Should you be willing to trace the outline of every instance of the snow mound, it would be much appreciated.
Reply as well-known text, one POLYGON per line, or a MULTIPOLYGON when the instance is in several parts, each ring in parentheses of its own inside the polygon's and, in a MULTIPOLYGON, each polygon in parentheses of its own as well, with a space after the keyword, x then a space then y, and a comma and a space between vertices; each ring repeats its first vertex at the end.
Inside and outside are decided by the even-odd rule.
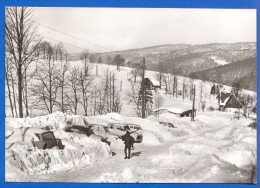
POLYGON ((66 121, 72 117, 68 115, 61 112, 57 112, 43 116, 37 116, 32 118, 30 117, 25 118, 21 119, 17 119, 16 121, 10 122, 10 126, 14 128, 27 127, 35 127, 47 129, 52 129, 56 130, 59 129, 63 129, 66 125, 66 121))
MULTIPOLYGON (((171 131, 166 127, 162 127, 159 123, 157 120, 157 122, 152 119, 146 118, 148 119, 144 119, 137 117, 128 117, 115 113, 110 113, 108 114, 99 116, 95 116, 95 118, 101 120, 102 118, 102 122, 107 124, 110 123, 131 123, 138 124, 144 130, 142 131, 143 137, 143 142, 140 144, 154 145, 158 145, 164 141, 168 141, 173 140, 173 136, 171 131)), ((91 120, 91 117, 86 117, 88 122, 92 121, 91 120)))
MULTIPOLYGON (((6 150, 5 154, 6 164, 6 181, 19 181, 19 179, 29 175, 42 174, 65 171, 99 163, 108 157, 112 156, 111 150, 107 144, 94 137, 89 137, 83 134, 65 132, 63 129, 66 121, 70 119, 70 116, 57 112, 59 113, 50 114, 46 116, 41 116, 33 118, 18 119, 15 121, 10 122, 6 124, 7 129, 6 138, 6 150), (62 139, 62 144, 66 147, 62 150, 57 148, 47 149, 45 150, 34 148, 31 141, 35 137, 34 133, 38 133, 46 131, 46 129, 52 130, 56 138, 62 139)), ((83 118, 72 118, 76 121, 78 120, 83 121, 83 118)))
POLYGON ((111 156, 111 152, 109 148, 104 145, 106 144, 97 144, 90 141, 88 145, 80 145, 73 142, 65 143, 65 149, 64 150, 60 150, 56 148, 51 149, 41 150, 36 148, 30 149, 28 147, 21 145, 6 151, 6 167, 8 170, 6 173, 6 180, 11 181, 19 181, 19 176, 50 173, 64 171, 95 164, 102 161, 107 157, 111 156), (66 146, 70 145, 68 148, 66 146))
POLYGON ((132 170, 128 168, 124 168, 122 171, 118 172, 109 172, 101 174, 97 181, 101 183, 108 183, 109 181, 109 183, 113 182, 111 183, 127 182, 131 182, 133 181, 133 177, 134 175, 132 170))
MULTIPOLYGON (((198 114, 196 122, 188 122, 188 119, 180 118, 172 119, 171 121, 180 131, 183 127, 186 131, 187 135, 176 138, 169 149, 169 153, 160 154, 150 157, 151 162, 164 168, 174 169, 175 174, 173 177, 172 182, 199 183, 203 182, 212 183, 216 183, 220 182, 225 183, 231 183, 252 182, 252 176, 254 173, 254 169, 256 166, 256 131, 247 126, 250 120, 233 121, 229 113, 222 113, 220 118, 217 114, 198 114), (215 119, 216 121, 212 124, 215 119)), ((170 116, 162 116, 158 119, 169 120, 170 116)))

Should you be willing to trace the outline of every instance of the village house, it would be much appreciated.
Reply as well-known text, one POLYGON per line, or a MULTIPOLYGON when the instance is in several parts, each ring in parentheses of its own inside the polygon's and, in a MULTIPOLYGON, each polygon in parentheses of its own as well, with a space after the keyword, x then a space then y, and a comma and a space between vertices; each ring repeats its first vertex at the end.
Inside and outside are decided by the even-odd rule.
POLYGON ((220 99, 219 105, 220 109, 225 110, 223 109, 230 108, 241 108, 243 107, 237 98, 233 93, 220 93, 220 94, 219 98, 220 97, 219 101, 220 99))
MULTIPOLYGON (((180 117, 191 117, 192 115, 192 109, 191 105, 181 104, 182 105, 178 105, 169 107, 162 107, 158 109, 153 111, 154 115, 165 114, 174 114, 180 117)), ((196 109, 194 109, 194 114, 196 117, 196 109)))
POLYGON ((161 87, 161 86, 159 81, 153 79, 147 78, 144 79, 145 86, 149 87, 148 88, 148 89, 152 90, 156 90, 155 91, 162 88, 161 87))

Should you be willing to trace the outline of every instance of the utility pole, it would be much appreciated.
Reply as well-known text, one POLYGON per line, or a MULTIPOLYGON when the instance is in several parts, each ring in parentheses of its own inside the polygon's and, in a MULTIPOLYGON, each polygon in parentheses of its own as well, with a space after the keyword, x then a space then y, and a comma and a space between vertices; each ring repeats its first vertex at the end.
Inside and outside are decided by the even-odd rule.
POLYGON ((240 119, 240 104, 239 100, 240 102, 239 95, 239 90, 237 96, 238 96, 237 99, 238 99, 239 107, 238 120, 240 119))
POLYGON ((194 110, 195 100, 195 86, 194 84, 193 93, 193 101, 192 110, 191 121, 194 121, 194 114, 195 108, 194 110))
POLYGON ((175 87, 176 93, 176 99, 178 96, 178 77, 176 75, 176 83, 175 87))
POLYGON ((145 68, 145 58, 143 58, 143 67, 142 82, 141 86, 142 96, 142 118, 145 118, 145 91, 144 82, 145 68))
POLYGON ((185 93, 185 78, 183 81, 183 89, 182 93, 183 97, 183 101, 184 103, 185 93))
POLYGON ((201 106, 202 94, 202 84, 201 86, 200 95, 199 106, 198 110, 200 110, 201 106))

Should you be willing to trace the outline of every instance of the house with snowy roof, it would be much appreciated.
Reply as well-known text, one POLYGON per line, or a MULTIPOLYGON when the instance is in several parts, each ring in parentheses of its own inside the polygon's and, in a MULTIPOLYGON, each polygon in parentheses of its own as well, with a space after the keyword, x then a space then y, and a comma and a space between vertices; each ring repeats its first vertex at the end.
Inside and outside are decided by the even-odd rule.
MULTIPOLYGON (((156 114, 166 114, 168 113, 178 115, 180 117, 191 117, 192 113, 192 106, 189 104, 183 103, 179 103, 181 104, 167 107, 162 107, 158 109, 153 111, 156 114)), ((196 108, 194 111, 196 117, 196 108)))
POLYGON ((219 96, 219 105, 221 109, 230 108, 241 108, 243 107, 237 98, 233 93, 220 93, 219 96))
POLYGON ((154 90, 161 89, 161 87, 160 82, 154 79, 148 78, 146 77, 144 80, 145 85, 149 88, 147 89, 154 90))

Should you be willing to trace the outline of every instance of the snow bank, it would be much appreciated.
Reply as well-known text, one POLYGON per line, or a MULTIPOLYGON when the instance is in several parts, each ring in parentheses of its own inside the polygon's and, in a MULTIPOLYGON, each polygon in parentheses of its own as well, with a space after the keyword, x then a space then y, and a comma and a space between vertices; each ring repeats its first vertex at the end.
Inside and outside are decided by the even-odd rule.
POLYGON ((88 145, 81 145, 74 142, 70 142, 66 141, 63 143, 66 145, 64 150, 60 150, 56 148, 51 149, 41 150, 36 148, 30 149, 27 147, 22 145, 6 151, 6 169, 8 169, 6 172, 6 181, 19 181, 19 176, 23 176, 37 174, 43 174, 48 173, 59 172, 94 164, 97 163, 112 155, 109 147, 102 143, 100 144, 91 141, 90 138, 88 145))
POLYGON ((61 112, 57 112, 43 116, 38 116, 31 118, 31 117, 16 119, 15 121, 11 121, 8 125, 14 128, 25 127, 34 127, 46 129, 53 129, 55 130, 59 129, 63 129, 66 125, 66 121, 72 117, 68 115, 61 112))
MULTIPOLYGON (((233 120, 233 113, 221 112, 206 112, 197 114, 195 121, 191 121, 190 117, 179 118, 171 114, 163 114, 158 117, 152 115, 146 119, 135 117, 128 117, 114 113, 92 117, 84 117, 84 120, 89 123, 95 123, 105 125, 109 123, 133 123, 142 126, 143 142, 139 144, 144 148, 164 148, 162 152, 157 152, 144 158, 150 167, 142 167, 142 165, 119 169, 114 168, 96 177, 98 182, 136 182, 136 180, 151 182, 199 183, 203 182, 212 183, 252 183, 252 177, 255 173, 256 163, 256 130, 249 127, 251 120, 247 119, 233 120), (173 124, 177 128, 171 128, 163 126, 158 122, 168 122, 173 124), (138 176, 142 173, 142 177, 138 176)), ((64 171, 87 165, 95 164, 112 155, 109 146, 99 141, 86 136, 82 137, 75 133, 64 132, 62 128, 65 122, 72 117, 61 113, 57 113, 43 117, 29 118, 26 120, 7 121, 7 131, 6 148, 8 143, 10 144, 6 152, 6 177, 8 181, 19 181, 16 175, 25 174, 23 175, 33 174, 48 173, 64 171), (31 134, 36 131, 51 128, 57 138, 60 138, 65 146, 64 150, 53 149, 41 150, 29 148, 31 134)), ((111 145, 111 148, 122 149, 124 143, 120 140, 114 140, 111 145)))
POLYGON ((26 176, 36 174, 42 174, 65 171, 86 166, 95 164, 102 161, 108 157, 112 156, 112 153, 108 145, 98 140, 81 134, 65 132, 62 128, 66 125, 65 122, 71 117, 58 112, 53 114, 33 118, 19 119, 15 121, 10 121, 6 124, 8 139, 6 136, 6 150, 5 154, 6 164, 6 181, 18 181, 26 176), (63 145, 65 145, 64 151, 56 148, 43 150, 32 147, 31 139, 35 137, 34 133, 42 132, 46 129, 51 130, 54 132, 55 137, 61 139, 63 145), (10 130, 12 130, 12 134, 9 134, 10 130))
POLYGON ((251 121, 249 120, 232 120, 231 114, 221 112, 218 114, 198 114, 196 122, 185 122, 185 119, 176 119, 172 121, 178 128, 185 127, 187 135, 175 140, 170 148, 168 153, 156 155, 151 157, 152 162, 163 167, 171 168, 178 172, 173 178, 173 182, 197 182, 220 183, 218 182, 233 183, 252 183, 252 174, 254 174, 254 169, 256 165, 256 131, 246 125, 251 121))
POLYGON ((115 183, 126 182, 130 182, 134 181, 132 180, 134 176, 133 172, 132 170, 128 168, 124 168, 122 171, 118 172, 113 172, 111 173, 109 172, 101 174, 100 177, 97 178, 97 182, 104 183, 115 183))
MULTIPOLYGON (((136 117, 128 117, 115 113, 112 113, 108 114, 99 116, 95 116, 95 121, 100 122, 102 119, 102 123, 107 125, 109 123, 132 123, 140 125, 143 130, 142 132, 143 136, 143 142, 140 144, 151 145, 158 145, 164 141, 168 141, 173 139, 173 136, 171 132, 168 128, 164 127, 161 126, 158 121, 151 120, 148 118, 149 119, 144 119, 136 117)), ((93 122, 93 117, 86 117, 88 122, 93 122)))

